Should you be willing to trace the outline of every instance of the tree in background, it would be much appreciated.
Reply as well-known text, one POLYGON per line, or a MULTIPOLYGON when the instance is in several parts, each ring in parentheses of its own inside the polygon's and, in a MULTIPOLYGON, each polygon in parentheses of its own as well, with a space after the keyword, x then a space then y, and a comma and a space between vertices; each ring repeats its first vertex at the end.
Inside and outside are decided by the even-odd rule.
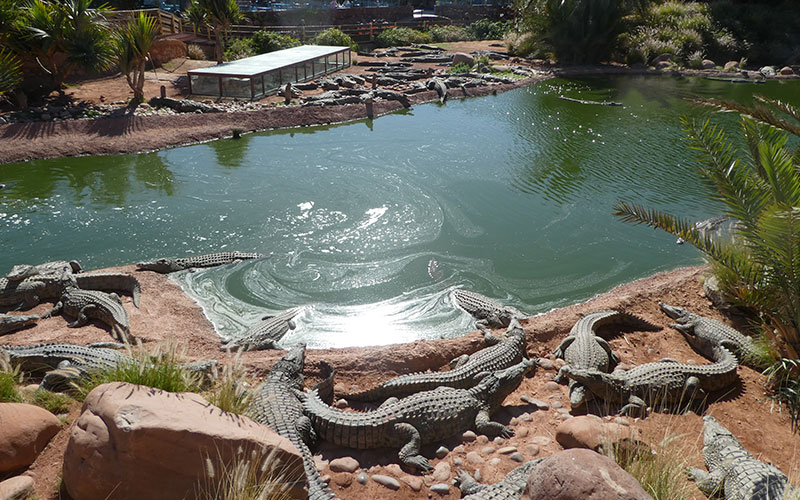
POLYGON ((197 35, 199 27, 208 25, 208 18, 207 13, 199 4, 197 0, 194 0, 189 3, 187 7, 183 12, 184 19, 192 25, 194 34, 197 35))
POLYGON ((128 83, 134 93, 134 102, 141 102, 144 97, 143 89, 145 78, 145 66, 148 54, 159 32, 157 22, 155 18, 140 12, 138 16, 133 18, 114 35, 114 43, 116 58, 121 71, 126 77, 128 83))
POLYGON ((220 64, 224 61, 224 36, 226 31, 236 22, 242 18, 236 0, 197 0, 199 7, 206 12, 209 24, 213 26, 215 37, 215 52, 217 63, 220 64))

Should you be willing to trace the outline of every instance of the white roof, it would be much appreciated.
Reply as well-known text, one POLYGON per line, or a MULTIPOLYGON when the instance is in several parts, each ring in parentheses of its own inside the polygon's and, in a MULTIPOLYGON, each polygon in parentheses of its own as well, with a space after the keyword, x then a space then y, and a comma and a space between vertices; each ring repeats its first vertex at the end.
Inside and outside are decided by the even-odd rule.
POLYGON ((234 76, 253 76, 281 68, 330 55, 342 51, 348 51, 349 47, 333 46, 303 45, 296 47, 262 54, 205 68, 189 70, 187 74, 234 76))

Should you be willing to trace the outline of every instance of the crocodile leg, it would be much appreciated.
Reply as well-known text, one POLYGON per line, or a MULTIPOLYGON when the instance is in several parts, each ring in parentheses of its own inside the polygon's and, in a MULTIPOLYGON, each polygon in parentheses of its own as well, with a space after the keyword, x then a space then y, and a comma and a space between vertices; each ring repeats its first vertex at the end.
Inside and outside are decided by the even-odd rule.
POLYGON ((488 332, 484 332, 484 341, 488 347, 489 346, 495 345, 499 343, 501 339, 494 335, 490 332, 486 331, 488 332))
POLYGON ((508 438, 514 436, 514 430, 498 422, 494 422, 490 420, 490 416, 488 410, 484 409, 479 411, 475 419, 475 426, 477 431, 482 434, 486 434, 488 436, 498 436, 508 438))
POLYGON ((306 416, 301 416, 295 421, 295 426, 301 437, 301 438, 307 445, 312 446, 316 442, 317 438, 316 433, 313 427, 311 420, 306 416))
POLYGON ((48 318, 60 312, 63 308, 63 304, 60 300, 59 302, 55 304, 53 308, 42 316, 42 318, 48 318))
POLYGON ((75 321, 66 325, 70 328, 75 328, 83 326, 88 323, 88 317, 86 313, 89 311, 95 310, 97 306, 91 304, 82 308, 79 312, 75 321))
POLYGON ((568 365, 563 365, 559 370, 557 374, 553 377, 553 381, 560 383, 563 381, 566 375, 565 372, 566 372, 565 367, 568 365))
POLYGON ((414 466, 421 471, 426 472, 433 469, 428 459, 419 454, 421 442, 421 437, 419 432, 413 425, 406 423, 399 423, 394 425, 394 429, 397 433, 406 437, 408 441, 401 449, 398 455, 399 459, 405 464, 414 466))
POLYGON ((628 399, 628 403, 620 409, 620 413, 627 415, 629 415, 635 410, 640 412, 644 412, 646 405, 644 400, 636 396, 631 395, 628 399))
POLYGON ((461 492, 461 496, 463 497, 477 493, 485 488, 485 485, 482 485, 475 480, 469 473, 464 470, 460 470, 456 480, 457 486, 461 492))
POLYGON ((461 356, 453 359, 449 364, 449 365, 452 369, 458 368, 462 366, 467 363, 470 357, 469 355, 465 354, 461 356))
POLYGON ((122 300, 121 299, 116 293, 112 292, 108 294, 111 299, 115 301, 121 305, 122 304, 122 300))
POLYGON ((714 496, 721 492, 725 477, 725 469, 718 469, 710 474, 700 469, 692 467, 687 467, 686 471, 690 480, 694 481, 699 489, 708 496, 714 496))
POLYGON ((481 331, 484 335, 491 334, 491 332, 488 327, 489 323, 488 319, 482 319, 475 322, 475 327, 481 331))
POLYGON ((611 365, 613 366, 619 363, 619 358, 617 354, 613 352, 608 342, 604 339, 600 337, 595 336, 594 340, 597 342, 600 347, 602 347, 607 354, 611 365))
POLYGON ((566 350, 577 338, 573 335, 566 337, 552 353, 554 357, 562 359, 564 358, 564 354, 566 350))

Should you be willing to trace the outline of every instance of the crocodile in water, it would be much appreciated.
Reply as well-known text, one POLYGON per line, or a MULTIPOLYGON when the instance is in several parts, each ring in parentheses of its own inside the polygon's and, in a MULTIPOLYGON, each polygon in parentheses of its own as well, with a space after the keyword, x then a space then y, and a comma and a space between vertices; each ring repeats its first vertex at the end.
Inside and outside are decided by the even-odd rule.
POLYGON ((475 324, 475 327, 486 333, 489 327, 496 328, 503 328, 507 327, 512 319, 523 319, 527 316, 511 306, 506 306, 497 301, 475 292, 456 288, 453 292, 453 299, 457 305, 478 320, 475 324))
POLYGON ((517 500, 522 496, 532 471, 543 459, 537 459, 525 463, 514 469, 507 474, 503 480, 492 485, 483 485, 477 482, 470 474, 462 469, 457 477, 457 485, 461 492, 461 500, 517 500))
POLYGON ((42 317, 49 317, 61 311, 77 319, 68 325, 71 329, 85 325, 90 318, 96 319, 111 327, 113 337, 120 342, 132 344, 134 339, 130 332, 128 315, 119 297, 113 293, 108 294, 104 292, 92 290, 82 290, 71 284, 65 290, 58 303, 47 313, 42 317))
POLYGON ((12 363, 20 365, 24 371, 29 372, 48 371, 41 384, 44 389, 53 390, 60 390, 64 388, 66 380, 73 380, 82 375, 95 370, 114 368, 120 363, 134 363, 133 358, 114 349, 66 344, 41 344, 28 346, 12 346, 6 345, 0 346, 0 350, 7 353, 12 363))
MULTIPOLYGON (((659 403, 668 406, 690 399, 702 399, 707 393, 730 387, 736 380, 738 363, 736 357, 728 350, 719 345, 708 347, 698 347, 699 352, 708 352, 717 361, 707 365, 684 364, 671 359, 663 359, 657 362, 646 363, 625 371, 619 370, 609 374, 600 371, 574 368, 567 365, 563 368, 565 375, 581 383, 597 396, 609 402, 625 403, 620 412, 631 413, 634 409, 643 411, 647 404, 655 405, 659 403)), ((700 340, 686 338, 691 342, 700 340)))
MULTIPOLYGON (((592 312, 580 319, 572 328, 568 336, 564 339, 553 353, 554 356, 565 360, 567 365, 579 369, 589 369, 608 372, 619 362, 619 358, 612 350, 607 341, 597 335, 596 329, 608 325, 628 327, 634 327, 642 329, 660 329, 654 325, 634 315, 612 310, 592 312)), ((592 393, 581 384, 570 378, 569 385, 569 391, 571 406, 576 408, 592 398, 592 393)), ((561 382, 565 377, 563 367, 553 379, 557 382, 561 382)))
POLYGON ((349 400, 362 401, 371 401, 395 397, 402 397, 421 391, 432 390, 441 386, 464 389, 474 386, 486 372, 499 370, 519 363, 526 355, 526 343, 524 330, 516 320, 512 320, 503 338, 499 339, 491 335, 486 336, 487 342, 492 345, 470 355, 454 359, 454 368, 448 371, 412 373, 391 379, 364 391, 344 396, 349 400))
POLYGON ((300 308, 292 308, 275 315, 264 316, 261 321, 251 327, 240 337, 223 339, 221 349, 224 350, 235 350, 239 349, 243 351, 254 350, 277 349, 277 343, 288 331, 296 328, 293 318, 299 314, 300 308))
POLYGON ((699 489, 709 496, 723 495, 726 500, 800 500, 800 490, 789 483, 787 476, 776 467, 757 460, 745 449, 734 435, 713 417, 708 415, 703 417, 704 423, 704 437, 703 456, 708 472, 692 467, 688 468, 689 477, 696 482, 699 489))
POLYGON ((262 384, 255 391, 255 395, 246 413, 257 422, 268 426, 280 435, 290 440, 300 452, 309 486, 309 500, 331 499, 336 497, 322 480, 317 470, 308 444, 314 441, 313 429, 310 421, 303 413, 303 406, 294 391, 303 389, 303 370, 305 355, 305 345, 301 344, 294 347, 280 360, 274 365, 262 384))
POLYGON ((33 315, 22 315, 0 314, 0 335, 4 334, 33 325, 39 318, 39 316, 33 315))
POLYGON ((742 364, 758 369, 765 368, 758 363, 759 356, 751 337, 746 336, 737 330, 719 321, 698 315, 680 307, 671 306, 659 301, 661 310, 678 323, 669 325, 685 335, 692 335, 704 338, 716 344, 722 345, 736 354, 742 364))
POLYGON ((401 399, 389 398, 375 411, 359 413, 348 412, 328 406, 319 398, 316 390, 304 396, 304 411, 310 418, 318 435, 336 445, 360 449, 391 447, 401 447, 399 458, 405 464, 414 466, 423 471, 432 469, 430 462, 420 454, 420 445, 427 443, 434 443, 470 428, 490 436, 512 437, 514 433, 512 429, 500 423, 491 421, 489 416, 500 408, 504 399, 519 386, 523 377, 535 363, 527 359, 514 366, 486 374, 477 385, 469 389, 456 389, 444 387, 429 391, 419 392, 401 399))
POLYGON ((232 252, 223 252, 207 254, 182 258, 159 258, 152 261, 139 263, 135 265, 141 270, 149 270, 164 274, 188 269, 212 267, 240 262, 240 261, 260 258, 265 257, 261 254, 255 253, 246 253, 236 251, 232 252))

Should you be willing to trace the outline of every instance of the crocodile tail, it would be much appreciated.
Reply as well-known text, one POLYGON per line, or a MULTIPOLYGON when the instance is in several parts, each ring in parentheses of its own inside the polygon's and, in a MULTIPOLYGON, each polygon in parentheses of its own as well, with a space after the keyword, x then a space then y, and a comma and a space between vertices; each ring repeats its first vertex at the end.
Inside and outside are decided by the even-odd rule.
POLYGON ((324 378, 322 381, 315 385, 313 389, 315 389, 323 401, 330 405, 332 404, 334 396, 334 388, 333 379, 335 372, 334 368, 329 363, 322 361, 322 374, 324 378))
POLYGON ((338 500, 338 498, 322 479, 317 469, 310 451, 304 442, 300 441, 299 444, 295 443, 298 447, 302 457, 305 472, 308 483, 308 500, 338 500))
POLYGON ((132 299, 134 305, 138 310, 139 304, 141 292, 141 286, 138 280, 137 281, 134 277, 134 281, 133 286, 131 291, 132 299))

